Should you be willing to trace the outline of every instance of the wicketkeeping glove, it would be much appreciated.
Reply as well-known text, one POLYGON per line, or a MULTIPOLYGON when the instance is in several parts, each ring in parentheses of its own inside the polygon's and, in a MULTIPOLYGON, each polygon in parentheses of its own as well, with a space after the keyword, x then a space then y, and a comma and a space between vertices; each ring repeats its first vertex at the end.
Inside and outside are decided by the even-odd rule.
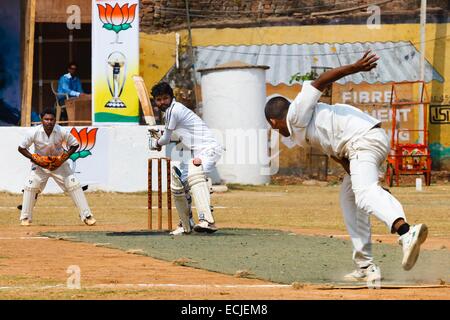
POLYGON ((63 152, 62 154, 56 157, 53 158, 55 158, 53 162, 50 165, 48 169, 53 171, 60 167, 70 156, 69 155, 67 152, 63 152))
POLYGON ((64 151, 64 153, 58 156, 44 156, 37 154, 32 154, 32 159, 34 163, 35 163, 41 167, 52 171, 55 170, 61 166, 69 157, 68 153, 64 151))
POLYGON ((56 157, 52 156, 44 156, 37 154, 32 154, 32 161, 41 167, 47 169, 49 169, 52 163, 55 161, 56 157))

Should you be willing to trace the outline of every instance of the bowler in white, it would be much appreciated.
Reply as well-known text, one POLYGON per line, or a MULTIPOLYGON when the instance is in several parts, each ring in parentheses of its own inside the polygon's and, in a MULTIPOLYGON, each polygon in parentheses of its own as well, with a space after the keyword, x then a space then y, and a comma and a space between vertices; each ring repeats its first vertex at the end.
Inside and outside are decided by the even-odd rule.
POLYGON ((360 72, 369 72, 377 66, 378 57, 368 50, 361 59, 352 64, 346 65, 326 71, 313 81, 305 81, 300 92, 292 103, 282 97, 276 97, 269 100, 265 107, 266 118, 273 129, 278 129, 283 136, 288 137, 296 144, 302 147, 315 147, 343 165, 348 174, 344 177, 340 194, 340 201, 345 223, 353 245, 353 260, 357 267, 355 271, 346 275, 344 279, 352 281, 370 281, 381 280, 380 268, 374 264, 371 248, 371 226, 369 216, 373 215, 385 223, 389 232, 399 234, 399 242, 403 248, 403 256, 402 265, 405 270, 410 270, 415 264, 419 255, 420 246, 426 239, 428 230, 426 224, 409 225, 406 221, 405 213, 399 201, 389 192, 381 187, 379 183, 380 170, 390 150, 389 140, 379 121, 356 108, 346 104, 329 104, 318 102, 323 90, 334 82, 348 75, 360 72))

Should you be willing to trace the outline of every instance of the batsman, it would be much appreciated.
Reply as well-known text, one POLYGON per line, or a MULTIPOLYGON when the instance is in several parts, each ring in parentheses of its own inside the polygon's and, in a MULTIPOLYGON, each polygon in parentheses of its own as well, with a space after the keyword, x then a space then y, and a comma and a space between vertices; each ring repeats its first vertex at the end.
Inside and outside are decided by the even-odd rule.
POLYGON ((176 235, 188 234, 192 231, 212 233, 217 231, 210 199, 211 181, 208 176, 222 156, 223 149, 203 120, 187 107, 175 100, 172 88, 164 81, 153 86, 151 93, 157 106, 165 115, 165 128, 161 136, 153 135, 150 139, 150 149, 159 151, 163 145, 168 144, 171 140, 172 134, 176 134, 180 140, 182 145, 187 149, 190 155, 187 161, 182 161, 179 168, 172 166, 172 183, 171 188, 175 203, 180 219, 178 226, 171 234, 176 235), (193 222, 191 204, 193 199, 199 219, 197 224, 193 222))
POLYGON ((70 195, 79 210, 80 217, 83 222, 88 225, 94 225, 96 221, 93 216, 79 182, 75 177, 68 163, 66 162, 69 158, 79 147, 77 140, 69 133, 56 124, 56 113, 54 109, 46 109, 41 114, 41 120, 42 124, 34 128, 25 138, 18 148, 18 151, 32 162, 31 173, 24 188, 23 200, 20 218, 22 226, 29 226, 32 221, 32 213, 39 193, 43 191, 49 178, 52 177, 61 188, 70 195), (28 150, 34 143, 34 154, 28 150), (63 147, 63 143, 69 148, 66 152, 63 147))

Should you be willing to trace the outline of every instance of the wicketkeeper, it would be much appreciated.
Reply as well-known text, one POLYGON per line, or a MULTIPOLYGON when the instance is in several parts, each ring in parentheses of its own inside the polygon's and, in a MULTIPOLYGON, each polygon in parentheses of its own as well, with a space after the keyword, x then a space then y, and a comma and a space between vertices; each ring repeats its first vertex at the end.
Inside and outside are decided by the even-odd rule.
POLYGON ((377 56, 368 50, 361 59, 354 63, 329 70, 313 81, 305 81, 301 91, 292 103, 281 97, 272 98, 266 104, 265 115, 272 128, 278 129, 280 133, 302 147, 315 147, 342 164, 348 174, 344 178, 341 189, 340 200, 346 226, 353 244, 353 259, 358 269, 344 277, 348 280, 363 281, 381 280, 380 269, 374 264, 371 248, 371 228, 369 215, 374 215, 386 224, 389 231, 399 235, 399 242, 403 248, 403 256, 402 265, 405 270, 411 270, 419 256, 420 246, 427 238, 427 228, 425 224, 411 226, 407 223, 402 206, 393 195, 379 185, 379 174, 390 148, 388 136, 381 127, 381 122, 352 106, 344 104, 330 105, 318 102, 323 90, 337 80, 347 75, 373 70, 376 66, 377 56))
POLYGON ((150 137, 150 150, 161 150, 161 146, 170 143, 173 132, 177 135, 184 147, 191 151, 190 161, 182 161, 180 168, 172 166, 172 183, 171 187, 175 203, 180 219, 179 226, 170 234, 174 235, 189 234, 193 228, 195 232, 206 232, 211 233, 217 231, 210 201, 210 180, 207 175, 214 169, 222 154, 223 149, 202 119, 191 110, 175 100, 172 88, 168 83, 162 82, 154 86, 151 93, 158 108, 164 112, 165 122, 165 129, 161 137, 156 136, 150 137), (195 224, 192 218, 191 202, 191 195, 195 204, 198 216, 198 224, 195 224))
POLYGON ((31 173, 24 188, 22 207, 20 218, 22 226, 27 226, 31 224, 32 220, 32 213, 39 193, 43 191, 49 178, 53 178, 63 191, 69 193, 76 206, 78 207, 81 220, 88 225, 94 225, 96 222, 88 205, 86 198, 82 189, 72 170, 66 161, 79 147, 77 140, 69 133, 56 124, 56 113, 54 109, 46 109, 41 114, 41 125, 35 127, 25 138, 18 148, 18 151, 32 162, 31 173), (33 154, 27 149, 34 144, 34 152, 33 154), (67 151, 63 148, 63 143, 69 148, 67 151))

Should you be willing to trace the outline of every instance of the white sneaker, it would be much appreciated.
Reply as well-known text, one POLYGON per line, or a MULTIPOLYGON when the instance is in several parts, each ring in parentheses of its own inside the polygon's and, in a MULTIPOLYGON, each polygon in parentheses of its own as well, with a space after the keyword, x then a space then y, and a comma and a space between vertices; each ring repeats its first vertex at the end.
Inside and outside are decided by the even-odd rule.
POLYGON ((374 264, 373 264, 371 265, 370 265, 366 268, 360 268, 355 270, 351 273, 348 274, 344 276, 344 280, 346 281, 359 282, 369 282, 380 281, 382 280, 381 271, 379 267, 374 264))
POLYGON ((176 229, 170 232, 170 235, 176 236, 184 234, 187 234, 182 226, 178 226, 176 229))
POLYGON ((31 221, 27 218, 23 219, 21 221, 21 226, 29 226, 31 225, 31 221))
POLYGON ((209 223, 208 221, 204 220, 200 220, 198 224, 194 226, 194 231, 199 232, 203 232, 212 233, 217 231, 218 230, 214 223, 209 223))
MULTIPOLYGON (((170 232, 170 235, 174 235, 175 236, 184 234, 188 234, 191 232, 186 232, 183 227, 181 221, 180 221, 176 229, 170 232)), ((195 224, 194 220, 191 217, 189 221, 190 223, 191 228, 192 230, 195 224)))
POLYGON ((404 270, 408 270, 412 269, 416 262, 418 258, 420 251, 420 245, 426 240, 428 232, 428 227, 424 224, 420 224, 411 226, 409 231, 405 235, 400 236, 398 242, 403 248, 403 255, 402 266, 404 270))
POLYGON ((96 221, 94 217, 92 215, 90 216, 85 218, 83 221, 86 225, 91 226, 95 225, 96 221))

